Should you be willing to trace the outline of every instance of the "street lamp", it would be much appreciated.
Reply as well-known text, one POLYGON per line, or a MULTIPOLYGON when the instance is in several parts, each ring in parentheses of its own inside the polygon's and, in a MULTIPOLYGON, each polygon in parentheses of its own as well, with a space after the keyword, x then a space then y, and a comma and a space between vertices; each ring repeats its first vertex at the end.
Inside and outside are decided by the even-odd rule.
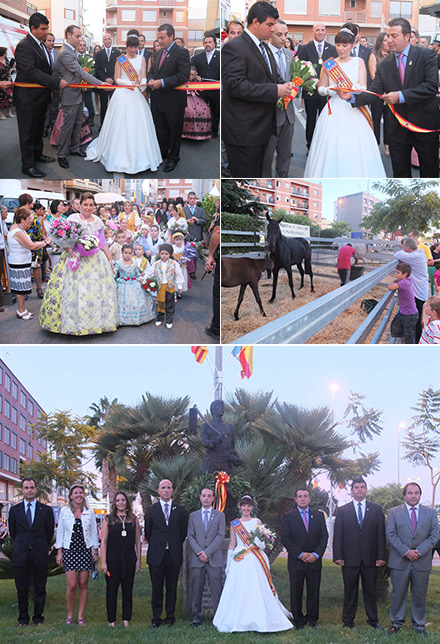
MULTIPOLYGON (((329 541, 330 547, 332 550, 333 538, 333 485, 330 477, 330 483, 329 506, 329 541)), ((334 383, 330 385, 331 394, 332 414, 332 420, 334 423, 334 411, 335 393, 339 387, 337 383, 334 383)))
POLYGON ((398 483, 400 486, 400 430, 406 426, 405 422, 400 422, 402 423, 399 423, 397 428, 398 430, 398 443, 397 456, 398 460, 397 467, 397 473, 398 483))
POLYGON ((333 383, 330 387, 331 393, 332 413, 334 417, 334 411, 335 393, 339 387, 337 383, 333 383))

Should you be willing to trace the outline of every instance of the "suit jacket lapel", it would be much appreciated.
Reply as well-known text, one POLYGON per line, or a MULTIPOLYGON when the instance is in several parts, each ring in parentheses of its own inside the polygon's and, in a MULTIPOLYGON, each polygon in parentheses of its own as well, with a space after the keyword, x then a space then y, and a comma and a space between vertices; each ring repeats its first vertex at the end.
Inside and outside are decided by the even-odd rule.
POLYGON ((249 36, 245 33, 241 35, 244 35, 248 40, 250 48, 259 64, 265 72, 265 73, 273 82, 274 74, 274 68, 273 70, 274 63, 274 59, 272 55, 269 51, 267 47, 265 47, 268 57, 271 62, 272 70, 272 75, 267 64, 263 57, 263 56, 259 48, 249 36))
POLYGON ((404 88, 408 86, 408 83, 413 70, 415 59, 417 54, 416 49, 415 47, 411 46, 410 47, 406 63, 405 73, 404 80, 404 88))
POLYGON ((29 40, 34 48, 38 53, 39 55, 46 63, 48 66, 48 62, 45 55, 40 46, 39 47, 32 36, 28 35, 29 40))

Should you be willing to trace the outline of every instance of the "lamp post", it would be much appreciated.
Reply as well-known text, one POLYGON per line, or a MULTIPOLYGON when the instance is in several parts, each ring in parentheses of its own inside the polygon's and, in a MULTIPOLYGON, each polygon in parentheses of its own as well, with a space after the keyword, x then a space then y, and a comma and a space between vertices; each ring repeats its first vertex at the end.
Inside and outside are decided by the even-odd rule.
MULTIPOLYGON (((331 479, 330 480, 329 508, 329 541, 328 541, 330 549, 332 550, 333 538, 333 494, 332 496, 333 487, 331 479)), ((334 413, 335 393, 338 389, 338 383, 334 383, 330 385, 331 394, 332 414, 332 422, 334 422, 334 413)))

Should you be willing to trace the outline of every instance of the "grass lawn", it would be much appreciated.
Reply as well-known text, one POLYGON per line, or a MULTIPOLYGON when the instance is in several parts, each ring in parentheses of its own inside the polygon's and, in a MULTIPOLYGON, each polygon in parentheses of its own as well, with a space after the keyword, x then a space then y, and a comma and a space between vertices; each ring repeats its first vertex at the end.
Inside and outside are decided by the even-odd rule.
MULTIPOLYGON (((193 644, 214 644, 226 642, 230 644, 285 644, 295 642, 301 644, 350 643, 371 644, 391 641, 387 633, 373 630, 366 623, 366 618, 362 605, 358 612, 356 627, 351 630, 342 628, 341 618, 343 590, 340 570, 329 561, 324 561, 321 589, 320 629, 316 631, 307 628, 301 631, 292 630, 279 634, 242 633, 238 634, 219 634, 212 626, 209 620, 201 627, 194 629, 190 628, 190 616, 183 615, 179 601, 176 616, 177 620, 174 627, 163 626, 156 630, 150 630, 151 616, 151 588, 148 572, 145 567, 136 577, 134 592, 134 607, 133 622, 127 630, 119 623, 115 629, 110 629, 106 622, 105 597, 105 581, 103 575, 96 581, 90 581, 89 601, 86 612, 87 625, 83 627, 64 625, 65 613, 65 580, 64 575, 48 579, 45 624, 38 628, 30 624, 26 629, 18 629, 15 585, 13 580, 0 581, 0 644, 30 643, 41 644, 70 644, 81 643, 100 644, 114 642, 132 644, 158 643, 193 644)), ((395 644, 429 642, 438 642, 440 638, 440 568, 435 568, 431 576, 428 594, 427 619, 428 638, 423 639, 410 628, 410 619, 408 615, 406 627, 394 637, 395 644)), ((289 585, 286 559, 278 559, 272 567, 273 578, 281 601, 289 607, 289 585)), ((388 628, 389 601, 378 606, 381 625, 388 628)))

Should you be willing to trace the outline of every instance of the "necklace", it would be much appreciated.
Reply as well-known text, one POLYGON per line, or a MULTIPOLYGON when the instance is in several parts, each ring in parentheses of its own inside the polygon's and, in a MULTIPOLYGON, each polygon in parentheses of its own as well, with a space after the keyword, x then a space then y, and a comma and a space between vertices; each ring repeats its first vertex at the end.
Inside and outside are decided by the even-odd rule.
POLYGON ((122 518, 119 514, 118 517, 122 524, 122 528, 121 535, 122 537, 126 537, 127 536, 127 532, 125 528, 125 522, 127 517, 126 513, 122 518))

